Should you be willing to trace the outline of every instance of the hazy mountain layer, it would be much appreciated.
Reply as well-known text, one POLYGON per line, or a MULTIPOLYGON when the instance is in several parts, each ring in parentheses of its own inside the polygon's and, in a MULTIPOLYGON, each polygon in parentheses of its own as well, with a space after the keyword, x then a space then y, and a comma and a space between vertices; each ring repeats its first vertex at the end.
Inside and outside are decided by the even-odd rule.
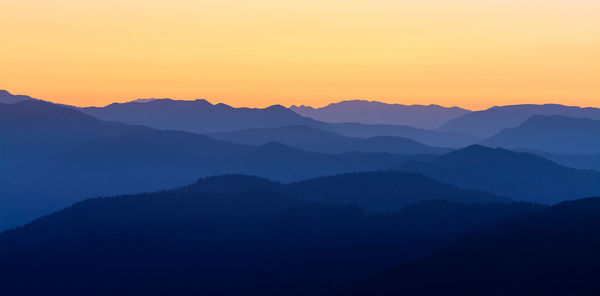
POLYGON ((273 141, 282 143, 286 145, 310 151, 327 153, 364 152, 384 152, 398 154, 438 154, 449 152, 451 149, 428 146, 413 140, 405 138, 388 136, 381 136, 368 138, 350 137, 343 136, 330 132, 305 126, 289 126, 285 127, 243 130, 234 132, 211 134, 208 135, 214 138, 230 142, 253 145, 262 145, 273 141))
POLYGON ((589 170, 580 170, 562 166, 541 157, 527 153, 518 153, 503 149, 497 149, 476 145, 462 149, 440 156, 433 162, 410 161, 394 169, 410 172, 420 173, 440 181, 455 185, 462 188, 481 190, 518 200, 552 203, 584 197, 600 195, 600 172, 589 170))
POLYGON ((223 104, 214 105, 204 100, 188 101, 182 101, 166 99, 158 99, 145 102, 132 102, 119 104, 115 103, 104 107, 94 107, 82 108, 81 111, 103 120, 116 121, 131 124, 137 124, 164 130, 177 130, 198 133, 219 133, 251 129, 269 128, 301 125, 352 137, 361 137, 392 136, 408 138, 431 146, 448 147, 460 147, 475 143, 481 140, 480 138, 459 133, 449 132, 439 132, 398 125, 370 125, 355 123, 326 123, 302 116, 282 106, 276 105, 264 109, 254 108, 236 108, 223 104))
POLYGON ((390 104, 374 101, 352 100, 332 103, 324 107, 318 108, 303 105, 299 106, 291 106, 290 109, 303 116, 326 122, 355 122, 367 124, 385 124, 402 125, 426 129, 436 128, 448 121, 468 113, 471 111, 457 107, 452 107, 448 108, 437 105, 412 105, 390 104))
POLYGON ((334 155, 310 152, 271 142, 259 147, 230 143, 191 133, 175 131, 159 131, 144 127, 102 121, 73 109, 41 101, 25 101, 14 104, 0 104, 0 135, 2 139, 0 168, 2 175, 0 182, 0 228, 19 225, 41 215, 61 208, 75 201, 94 196, 141 192, 169 188, 192 182, 200 177, 228 173, 248 173, 286 182, 320 176, 348 172, 379 170, 413 159, 427 160, 433 157, 428 155, 407 156, 382 153, 349 153, 334 155))
POLYGON ((585 108, 552 104, 539 105, 529 104, 519 105, 497 106, 481 111, 477 111, 469 113, 447 122, 438 129, 442 131, 450 131, 464 133, 482 137, 489 137, 499 132, 504 129, 516 127, 523 123, 530 117, 534 115, 544 115, 548 116, 555 115, 559 115, 576 118, 587 118, 600 120, 600 109, 591 107, 585 108))
POLYGON ((526 121, 517 127, 504 130, 490 138, 483 141, 482 144, 494 147, 514 148, 529 149, 553 153, 570 154, 595 154, 600 153, 600 120, 595 120, 584 118, 573 118, 561 116, 540 116, 536 115, 531 117, 526 121))

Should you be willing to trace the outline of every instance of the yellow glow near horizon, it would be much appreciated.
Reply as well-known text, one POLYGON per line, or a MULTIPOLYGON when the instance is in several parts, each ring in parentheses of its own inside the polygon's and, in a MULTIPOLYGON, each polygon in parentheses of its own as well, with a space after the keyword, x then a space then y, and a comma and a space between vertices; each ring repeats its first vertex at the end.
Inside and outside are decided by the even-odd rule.
POLYGON ((139 98, 166 97, 181 99, 202 98, 235 106, 255 106, 303 104, 318 106, 345 99, 366 99, 405 104, 435 104, 480 109, 495 105, 527 103, 553 103, 600 107, 600 1, 592 0, 394 0, 306 0, 302 1, 274 0, 237 1, 227 0, 123 0, 93 1, 71 0, 19 0, 0 4, 0 24, 3 42, 0 51, 0 89, 77 106, 100 105, 139 98))

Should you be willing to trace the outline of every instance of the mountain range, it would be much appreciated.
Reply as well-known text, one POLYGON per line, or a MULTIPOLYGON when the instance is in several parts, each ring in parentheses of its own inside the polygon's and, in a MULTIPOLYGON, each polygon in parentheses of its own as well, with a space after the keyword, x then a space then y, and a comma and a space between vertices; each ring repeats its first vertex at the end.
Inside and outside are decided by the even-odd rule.
POLYGON ((575 118, 586 118, 600 120, 600 109, 589 107, 585 108, 552 104, 539 105, 529 104, 518 105, 496 106, 486 110, 471 112, 451 120, 440 126, 437 130, 463 133, 481 137, 489 137, 494 135, 505 129, 517 127, 523 123, 533 115, 538 115, 551 116, 558 115, 575 118))
POLYGON ((329 123, 302 116, 280 105, 271 106, 264 109, 254 108, 236 108, 223 104, 212 104, 205 100, 187 101, 164 99, 157 99, 145 102, 116 103, 103 107, 94 107, 80 108, 82 112, 100 119, 150 127, 163 130, 177 130, 203 134, 211 134, 253 129, 278 128, 292 126, 304 126, 334 133, 350 137, 361 137, 366 138, 380 136, 391 136, 408 138, 427 145, 443 147, 459 147, 478 142, 480 138, 459 133, 451 132, 441 132, 399 125, 381 124, 341 123, 329 123))
POLYGON ((407 205, 429 200, 443 200, 466 203, 505 203, 512 201, 509 199, 480 191, 466 190, 435 181, 427 177, 417 174, 388 171, 374 172, 350 173, 345 174, 320 177, 284 184, 253 176, 239 175, 216 176, 200 179, 194 184, 181 188, 177 192, 200 194, 227 194, 251 191, 273 191, 303 201, 322 204, 355 204, 368 211, 392 211, 399 210, 407 205))
POLYGON ((348 172, 379 170, 413 159, 427 160, 434 157, 430 155, 404 155, 384 153, 359 153, 328 154, 305 151, 274 142, 270 142, 260 146, 254 146, 231 143, 192 133, 177 131, 162 131, 149 128, 99 120, 71 108, 35 100, 29 100, 11 104, 0 104, 0 136, 3 140, 0 167, 3 173, 0 182, 0 228, 15 226, 86 197, 158 190, 192 182, 200 177, 228 173, 241 173, 252 174, 287 182, 326 175, 348 172))
POLYGON ((533 115, 518 127, 506 129, 480 143, 484 145, 495 147, 502 147, 510 149, 522 148, 552 153, 573 154, 595 154, 600 153, 600 120, 594 120, 587 118, 574 118, 556 115, 552 116, 533 115))
POLYGON ((212 104, 205 100, 188 101, 165 99, 156 99, 142 102, 137 101, 124 103, 114 103, 104 107, 88 107, 79 109, 84 113, 106 121, 113 121, 136 125, 137 124, 161 130, 177 130, 191 132, 200 134, 218 132, 225 132, 251 128, 262 128, 295 125, 302 125, 320 127, 324 128, 325 124, 309 118, 303 117, 280 105, 274 105, 263 109, 257 108, 236 108, 223 104, 212 104))
POLYGON ((335 133, 306 126, 285 126, 287 127, 267 128, 242 130, 233 132, 209 134, 213 138, 235 143, 254 145, 263 145, 269 142, 278 142, 290 146, 310 151, 326 153, 367 152, 384 152, 398 154, 439 154, 448 152, 452 149, 428 146, 407 138, 388 136, 381 136, 366 138, 343 136, 335 133))
MULTIPOLYGON (((89 199, 35 221, 25 226, 0 234, 0 290, 6 294, 119 295, 138 293, 146 295, 176 294, 181 295, 328 295, 351 283, 439 249, 460 236, 510 216, 543 210, 543 206, 524 203, 464 203, 436 200, 413 204, 395 212, 371 213, 349 204, 328 204, 307 203, 303 200, 314 199, 313 192, 323 196, 335 186, 363 180, 357 175, 346 175, 285 186, 295 197, 264 188, 282 186, 267 180, 243 176, 231 176, 205 179, 186 187, 153 193, 89 199)), ((386 198, 395 197, 409 201, 412 189, 404 189, 407 185, 415 189, 417 185, 455 189, 432 181, 411 185, 385 181, 384 185, 393 189, 386 198)), ((386 178, 402 179, 406 174, 379 173, 386 178)), ((365 175, 372 182, 361 188, 381 183, 376 175, 365 175)), ((430 187, 416 190, 436 191, 430 187)))
POLYGON ((203 100, 144 99, 101 107, 73 107, 0 91, 0 295, 487 295, 597 295, 600 260, 596 254, 600 244, 600 122, 597 109, 552 105, 521 105, 494 107, 481 112, 435 106, 409 106, 350 100, 320 108, 298 107, 236 108, 203 100))
MULTIPOLYGON (((462 188, 481 190, 518 200, 530 200, 538 202, 554 202, 597 194, 597 176, 595 172, 574 170, 550 164, 539 166, 550 170, 523 166, 517 161, 505 161, 513 167, 522 167, 531 174, 510 173, 523 180, 501 176, 515 169, 479 166, 467 169, 447 166, 437 167, 436 155, 447 153, 449 149, 425 145, 410 139, 393 136, 368 137, 373 134, 402 134, 432 142, 448 143, 457 139, 456 135, 393 125, 367 125, 355 123, 326 123, 304 118, 284 108, 284 114, 320 125, 326 125, 324 129, 302 125, 252 129, 204 135, 181 131, 158 130, 144 126, 104 121, 83 113, 74 108, 21 97, 22 101, 11 104, 0 104, 0 136, 2 140, 0 169, 4 172, 0 181, 0 228, 12 227, 86 197, 150 191, 179 186, 205 176, 235 173, 250 174, 286 182, 342 173, 381 170, 393 167, 412 172, 417 172, 462 188), (555 181, 548 186, 539 180, 547 177, 555 181), (469 171, 470 179, 461 175, 464 170, 469 171), (481 181, 481 175, 490 177, 481 181), (26 186, 33 183, 38 186, 26 186)), ((153 100, 145 103, 131 103, 133 107, 155 103, 178 107, 180 102, 168 100, 153 100)), ((263 109, 245 109, 239 114, 255 114, 247 118, 254 118, 263 109)), ((216 107, 206 102, 187 102, 193 104, 216 107)), ((486 159, 498 157, 492 154, 479 160, 484 165, 486 159)), ((475 152, 464 159, 480 159, 475 152)), ((589 119, 569 119, 579 122, 590 123, 589 119)), ((584 129, 589 133, 596 133, 593 129, 584 129)), ((564 135, 574 137, 567 131, 564 135)))
POLYGON ((562 166, 541 157, 532 154, 515 152, 500 148, 491 148, 478 145, 474 145, 439 156, 433 161, 409 161, 393 169, 408 172, 419 173, 437 180, 463 188, 467 188, 484 191, 518 200, 531 201, 543 203, 553 203, 590 196, 600 196, 600 172, 592 170, 581 170, 562 166))
POLYGON ((381 124, 402 125, 425 129, 433 129, 451 120, 471 112, 472 111, 456 107, 444 107, 437 105, 414 105, 388 104, 375 101, 355 100, 337 102, 318 108, 303 105, 299 106, 294 105, 290 107, 291 110, 303 116, 309 117, 319 121, 340 123, 345 122, 354 122, 366 124, 381 124))
POLYGON ((596 256, 600 244, 600 197, 561 203, 539 212, 512 217, 497 223, 460 240, 448 248, 426 257, 397 267, 349 287, 338 295, 594 295, 600 292, 596 279, 600 274, 600 257, 596 256))
MULTIPOLYGON (((114 103, 104 107, 83 107, 78 109, 99 119, 144 126, 166 130, 179 130, 197 133, 218 133, 252 129, 294 126, 305 126, 354 137, 395 136, 410 138, 428 145, 447 147, 456 147, 465 146, 494 135, 505 129, 518 127, 534 115, 552 116, 557 115, 574 118, 586 118, 600 121, 600 109, 589 107, 585 108, 552 104, 538 105, 530 104, 499 106, 480 111, 471 111, 457 107, 447 108, 434 105, 411 105, 389 104, 372 101, 344 101, 319 108, 304 106, 293 106, 288 109, 276 104, 267 108, 236 108, 223 104, 212 104, 205 100, 188 101, 165 99, 139 99, 125 103, 114 103), (435 135, 439 135, 440 139, 436 139, 435 135)), ((13 95, 3 89, 0 93, 0 103, 10 104, 25 100, 36 100, 26 95, 13 95)))

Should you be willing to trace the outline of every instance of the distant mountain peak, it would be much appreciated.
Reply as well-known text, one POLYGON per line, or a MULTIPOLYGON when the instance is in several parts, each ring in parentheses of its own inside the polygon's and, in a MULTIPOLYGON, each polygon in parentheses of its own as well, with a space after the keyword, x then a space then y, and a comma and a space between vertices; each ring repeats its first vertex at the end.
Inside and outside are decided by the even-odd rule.
POLYGON ((0 103, 11 104, 17 103, 18 102, 32 100, 37 100, 29 96, 23 95, 14 95, 8 91, 6 90, 0 90, 0 103))
POLYGON ((322 107, 316 108, 308 106, 298 106, 294 105, 289 108, 299 114, 318 120, 328 122, 355 122, 369 124, 386 124, 403 125, 420 128, 435 128, 450 120, 470 112, 471 111, 457 107, 444 107, 432 104, 428 105, 409 105, 386 103, 377 101, 361 100, 345 100, 322 107))
POLYGON ((264 109, 268 110, 273 110, 289 112, 290 110, 287 108, 279 104, 275 104, 275 105, 268 106, 268 107, 264 109))
POLYGON ((478 144, 474 144, 448 153, 438 157, 438 161, 447 163, 450 162, 475 162, 482 163, 501 162, 509 159, 512 161, 519 159, 527 159, 527 161, 537 160, 539 162, 543 162, 548 164, 555 165, 553 162, 533 154, 522 152, 517 152, 498 147, 490 147, 478 144))
POLYGON ((282 143, 275 141, 270 141, 256 148, 259 150, 270 151, 275 151, 294 150, 301 150, 286 145, 282 143))

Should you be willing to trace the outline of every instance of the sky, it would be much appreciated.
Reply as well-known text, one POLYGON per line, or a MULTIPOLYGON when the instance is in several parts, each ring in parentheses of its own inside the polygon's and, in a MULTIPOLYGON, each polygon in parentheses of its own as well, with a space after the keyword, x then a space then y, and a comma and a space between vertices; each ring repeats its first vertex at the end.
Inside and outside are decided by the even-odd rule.
POLYGON ((558 103, 571 105, 600 107, 600 0, 295 0, 109 0, 97 1, 75 0, 0 0, 0 88, 11 92, 78 106, 97 106, 143 98, 205 99, 237 106, 263 107, 274 104, 323 106, 331 102, 350 99, 363 99, 405 104, 434 104, 480 109, 496 105, 528 103, 558 103))

